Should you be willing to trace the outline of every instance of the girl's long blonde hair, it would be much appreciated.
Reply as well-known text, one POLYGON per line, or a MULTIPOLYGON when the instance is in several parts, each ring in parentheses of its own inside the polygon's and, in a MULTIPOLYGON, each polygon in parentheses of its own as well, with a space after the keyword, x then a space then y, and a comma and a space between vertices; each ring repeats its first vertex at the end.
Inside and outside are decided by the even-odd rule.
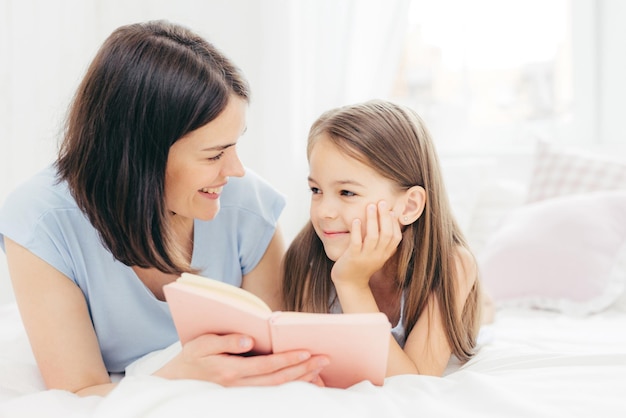
MULTIPOLYGON (((454 354, 461 360, 468 360, 473 354, 480 322, 479 301, 480 289, 477 277, 461 312, 457 312, 456 298, 458 283, 456 276, 456 255, 458 246, 469 247, 452 213, 441 173, 439 161, 429 133, 420 117, 410 109, 387 101, 375 100, 324 112, 311 127, 308 139, 308 156, 321 133, 327 134, 334 144, 350 156, 371 167, 382 176, 392 181, 404 190, 417 185, 426 190, 426 205, 422 216, 403 230, 403 236, 395 255, 388 262, 389 266, 395 266, 395 278, 405 298, 403 315, 406 335, 410 333, 425 308, 430 294, 434 294, 440 307, 448 340, 454 354)), ((283 263, 283 293, 286 309, 313 312, 329 312, 335 293, 330 277, 333 263, 326 255, 322 243, 309 222, 296 237, 289 248, 283 263)))

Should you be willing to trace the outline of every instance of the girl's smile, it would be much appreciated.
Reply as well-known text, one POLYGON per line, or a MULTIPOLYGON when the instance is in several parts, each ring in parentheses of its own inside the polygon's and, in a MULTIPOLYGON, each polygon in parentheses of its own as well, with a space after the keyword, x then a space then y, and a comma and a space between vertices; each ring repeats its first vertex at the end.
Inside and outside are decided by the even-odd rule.
POLYGON ((361 236, 365 237, 365 225, 366 209, 368 205, 383 200, 387 202, 389 209, 398 211, 402 193, 389 179, 383 177, 367 165, 348 155, 334 144, 328 137, 321 135, 314 145, 309 158, 310 174, 308 183, 312 193, 310 211, 310 218, 316 232, 323 244, 327 255, 331 260, 336 261, 346 250, 350 242, 352 224, 355 219, 361 219, 361 236))

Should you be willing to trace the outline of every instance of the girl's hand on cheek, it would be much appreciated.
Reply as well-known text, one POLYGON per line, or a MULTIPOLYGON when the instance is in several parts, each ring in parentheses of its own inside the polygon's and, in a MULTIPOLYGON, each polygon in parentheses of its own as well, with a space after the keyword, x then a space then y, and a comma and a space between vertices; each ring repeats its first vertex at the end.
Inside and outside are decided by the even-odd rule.
POLYGON ((369 204, 366 210, 365 237, 362 237, 361 219, 355 219, 352 224, 350 245, 345 252, 336 262, 331 272, 331 278, 336 285, 349 283, 361 287, 367 286, 371 276, 382 267, 395 251, 402 237, 400 226, 395 213, 389 210, 386 202, 382 201, 377 205, 369 204))

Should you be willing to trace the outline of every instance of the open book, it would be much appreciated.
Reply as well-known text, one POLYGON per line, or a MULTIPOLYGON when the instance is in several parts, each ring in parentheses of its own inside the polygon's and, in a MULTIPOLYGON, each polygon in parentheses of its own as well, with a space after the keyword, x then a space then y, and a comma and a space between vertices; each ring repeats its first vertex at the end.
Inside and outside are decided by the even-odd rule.
POLYGON ((377 385, 382 385, 386 372, 390 335, 390 323, 384 313, 332 314, 272 311, 267 304, 255 295, 241 288, 212 279, 183 272, 180 278, 164 287, 165 296, 182 344, 205 333, 224 334, 239 333, 251 336, 255 342, 252 354, 278 353, 298 349, 308 350, 312 354, 323 354, 329 356, 330 364, 323 369, 320 375, 327 386, 345 388, 366 379, 377 385))

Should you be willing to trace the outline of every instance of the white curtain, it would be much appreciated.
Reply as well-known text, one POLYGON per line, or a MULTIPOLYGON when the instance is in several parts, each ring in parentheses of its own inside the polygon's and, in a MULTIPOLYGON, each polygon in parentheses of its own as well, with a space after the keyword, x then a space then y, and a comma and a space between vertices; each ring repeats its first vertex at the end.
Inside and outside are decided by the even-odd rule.
POLYGON ((249 66, 257 71, 250 76, 255 96, 252 103, 249 129, 255 137, 241 141, 242 156, 249 166, 257 169, 287 195, 288 202, 282 222, 287 238, 291 239, 308 219, 309 193, 306 180, 308 172, 305 150, 307 133, 312 122, 324 111, 330 108, 377 97, 389 97, 400 59, 410 0, 288 0, 265 3, 258 22, 261 26, 259 36, 263 37, 257 49, 258 61, 249 66))
POLYGON ((327 108, 389 94, 399 59, 409 0, 216 0, 201 2, 190 0, 169 1, 141 0, 2 0, 0 11, 0 203, 17 184, 53 160, 66 109, 86 67, 105 38, 119 25, 151 19, 165 19, 189 26, 213 42, 238 64, 250 80, 253 96, 249 114, 248 133, 241 139, 239 149, 244 163, 265 177, 288 197, 287 209, 281 220, 287 238, 291 239, 308 217, 307 165, 305 155, 305 141, 309 126, 318 115, 327 108))

